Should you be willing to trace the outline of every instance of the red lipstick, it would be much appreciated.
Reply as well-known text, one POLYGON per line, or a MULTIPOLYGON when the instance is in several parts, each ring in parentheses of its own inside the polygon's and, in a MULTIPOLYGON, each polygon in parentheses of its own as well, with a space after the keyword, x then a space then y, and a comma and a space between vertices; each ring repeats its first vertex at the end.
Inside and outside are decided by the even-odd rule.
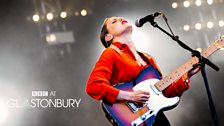
POLYGON ((122 20, 122 24, 127 23, 127 21, 126 20, 122 20))

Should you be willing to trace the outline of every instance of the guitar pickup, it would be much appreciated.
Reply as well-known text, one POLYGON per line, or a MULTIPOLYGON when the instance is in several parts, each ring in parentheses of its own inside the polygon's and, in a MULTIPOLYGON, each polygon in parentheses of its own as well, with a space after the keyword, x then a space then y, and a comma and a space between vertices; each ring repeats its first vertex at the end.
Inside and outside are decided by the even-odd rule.
POLYGON ((129 108, 131 111, 135 113, 136 112, 143 107, 143 104, 140 103, 127 101, 126 104, 129 108))

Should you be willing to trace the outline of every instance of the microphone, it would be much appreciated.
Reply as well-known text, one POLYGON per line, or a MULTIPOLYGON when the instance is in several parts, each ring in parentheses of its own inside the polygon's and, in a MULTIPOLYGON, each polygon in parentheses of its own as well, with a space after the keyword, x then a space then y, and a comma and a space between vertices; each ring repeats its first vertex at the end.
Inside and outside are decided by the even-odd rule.
POLYGON ((138 19, 135 21, 135 25, 138 27, 142 27, 146 22, 150 22, 154 21, 154 18, 160 15, 163 15, 163 13, 159 12, 155 12, 154 14, 148 15, 140 19, 138 19))

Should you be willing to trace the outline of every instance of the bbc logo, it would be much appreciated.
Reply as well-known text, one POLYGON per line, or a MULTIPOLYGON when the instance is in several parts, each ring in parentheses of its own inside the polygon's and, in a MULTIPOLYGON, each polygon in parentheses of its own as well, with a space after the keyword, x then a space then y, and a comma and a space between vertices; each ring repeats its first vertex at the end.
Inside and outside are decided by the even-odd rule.
POLYGON ((48 96, 48 91, 32 91, 32 96, 48 96))

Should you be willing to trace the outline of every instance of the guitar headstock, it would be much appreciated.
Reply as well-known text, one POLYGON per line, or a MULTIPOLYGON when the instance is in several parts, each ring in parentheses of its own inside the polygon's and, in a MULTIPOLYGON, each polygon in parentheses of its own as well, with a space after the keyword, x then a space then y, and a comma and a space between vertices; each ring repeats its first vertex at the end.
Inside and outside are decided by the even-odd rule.
POLYGON ((220 49, 224 49, 224 36, 219 37, 221 38, 215 40, 215 42, 214 42, 216 47, 220 49))

